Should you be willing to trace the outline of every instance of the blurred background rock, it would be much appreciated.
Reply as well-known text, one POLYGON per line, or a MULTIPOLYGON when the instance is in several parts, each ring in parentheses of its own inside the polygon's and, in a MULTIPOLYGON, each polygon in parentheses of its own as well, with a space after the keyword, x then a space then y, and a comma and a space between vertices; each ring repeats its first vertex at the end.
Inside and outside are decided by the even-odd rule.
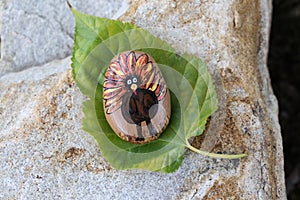
POLYGON ((300 199, 300 139, 299 128, 298 126, 300 122, 300 80, 299 76, 300 72, 300 0, 273 0, 273 17, 270 44, 269 58, 268 63, 274 92, 278 99, 280 112, 279 115, 282 132, 285 161, 285 171, 288 200, 300 199))

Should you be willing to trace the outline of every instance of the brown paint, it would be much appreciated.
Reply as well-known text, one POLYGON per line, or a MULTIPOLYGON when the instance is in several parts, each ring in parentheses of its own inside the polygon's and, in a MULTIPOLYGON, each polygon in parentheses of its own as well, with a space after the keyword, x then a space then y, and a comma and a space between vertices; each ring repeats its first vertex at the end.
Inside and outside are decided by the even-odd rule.
MULTIPOLYGON (((122 101, 121 106, 117 108, 112 112, 108 112, 111 104, 106 105, 107 96, 103 95, 103 102, 106 118, 113 131, 122 139, 129 142, 137 144, 144 144, 149 142, 158 138, 166 128, 169 122, 171 111, 170 94, 167 88, 164 90, 157 89, 161 86, 166 86, 166 84, 156 63, 151 56, 148 55, 148 62, 140 68, 142 68, 148 63, 152 63, 153 71, 156 74, 150 85, 157 85, 156 89, 151 89, 151 86, 146 87, 138 73, 132 74, 128 69, 128 77, 121 79, 124 83, 123 89, 126 88, 127 92, 122 95, 120 99, 113 97, 109 99, 116 99, 116 101, 122 101), (134 77, 138 78, 137 87, 133 87, 127 84, 129 79, 133 80, 134 77), (161 91, 166 91, 160 93, 162 96, 156 95, 161 91)), ((121 62, 118 54, 112 60, 108 70, 111 70, 112 63, 121 62)), ((146 53, 140 52, 134 52, 136 60, 137 61, 139 57, 146 53)), ((126 51, 121 53, 123 57, 129 58, 129 54, 133 52, 126 51)), ((107 74, 105 80, 112 82, 113 77, 109 77, 114 73, 107 74)), ((108 88, 104 87, 104 91, 108 88)), ((137 67, 135 70, 138 71, 137 67)))

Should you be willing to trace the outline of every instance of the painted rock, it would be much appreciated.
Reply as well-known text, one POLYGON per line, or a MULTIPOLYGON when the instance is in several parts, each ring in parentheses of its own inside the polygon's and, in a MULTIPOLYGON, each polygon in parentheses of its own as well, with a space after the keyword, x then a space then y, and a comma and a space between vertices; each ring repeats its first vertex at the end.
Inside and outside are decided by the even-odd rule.
POLYGON ((171 111, 170 95, 165 81, 156 63, 153 58, 144 52, 132 51, 127 51, 121 53, 113 58, 105 74, 105 77, 103 85, 103 104, 106 118, 111 127, 118 136, 124 140, 138 144, 144 144, 158 138, 161 133, 165 130, 169 122, 171 111))

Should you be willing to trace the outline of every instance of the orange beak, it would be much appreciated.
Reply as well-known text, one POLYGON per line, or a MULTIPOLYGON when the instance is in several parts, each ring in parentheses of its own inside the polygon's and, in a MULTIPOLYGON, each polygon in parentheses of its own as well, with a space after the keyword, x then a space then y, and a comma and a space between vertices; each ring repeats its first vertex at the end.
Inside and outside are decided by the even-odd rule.
POLYGON ((131 89, 136 96, 136 94, 137 85, 136 84, 132 84, 131 87, 131 89))

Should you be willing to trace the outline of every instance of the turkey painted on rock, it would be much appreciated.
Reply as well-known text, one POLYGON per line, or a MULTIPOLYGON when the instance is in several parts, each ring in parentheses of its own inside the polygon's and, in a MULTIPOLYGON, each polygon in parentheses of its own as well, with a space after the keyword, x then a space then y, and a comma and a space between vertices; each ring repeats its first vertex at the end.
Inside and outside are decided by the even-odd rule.
POLYGON ((121 138, 132 143, 143 144, 158 138, 161 133, 165 130, 169 122, 171 111, 170 95, 165 81, 156 63, 152 57, 144 52, 132 51, 127 51, 121 53, 113 58, 105 74, 105 77, 103 85, 103 102, 106 118, 114 132, 121 138))

